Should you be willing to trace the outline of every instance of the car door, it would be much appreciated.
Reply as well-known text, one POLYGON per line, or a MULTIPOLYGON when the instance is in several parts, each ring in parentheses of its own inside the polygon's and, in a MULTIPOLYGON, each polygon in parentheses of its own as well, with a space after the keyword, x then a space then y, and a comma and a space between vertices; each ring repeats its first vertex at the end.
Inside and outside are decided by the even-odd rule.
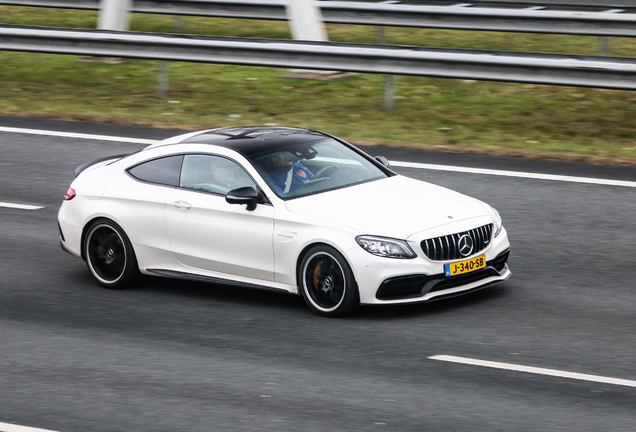
POLYGON ((144 161, 126 169, 129 176, 116 185, 111 183, 110 189, 114 192, 115 196, 110 198, 108 205, 111 212, 118 215, 119 220, 136 248, 140 265, 144 266, 143 258, 159 251, 169 255, 170 251, 165 226, 164 208, 166 200, 178 185, 183 155, 168 155, 144 161))
POLYGON ((253 211, 248 211, 245 205, 230 204, 226 202, 225 195, 228 191, 242 187, 251 186, 258 190, 257 186, 249 175, 235 162, 224 157, 209 155, 184 155, 179 187, 167 198, 165 205, 165 221, 171 250, 177 260, 188 266, 233 275, 269 281, 274 281, 273 226, 274 208, 268 204, 257 205, 253 211))

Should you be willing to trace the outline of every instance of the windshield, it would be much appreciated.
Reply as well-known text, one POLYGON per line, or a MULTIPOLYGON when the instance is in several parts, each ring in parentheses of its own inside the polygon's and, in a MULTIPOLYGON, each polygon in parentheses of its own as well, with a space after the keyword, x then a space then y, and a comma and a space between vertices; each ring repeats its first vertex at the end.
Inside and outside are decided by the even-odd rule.
POLYGON ((252 156, 251 161, 271 187, 280 197, 285 198, 298 197, 349 186, 385 177, 389 175, 368 159, 350 148, 331 138, 320 137, 317 141, 308 142, 282 147, 277 147, 273 150, 252 156))

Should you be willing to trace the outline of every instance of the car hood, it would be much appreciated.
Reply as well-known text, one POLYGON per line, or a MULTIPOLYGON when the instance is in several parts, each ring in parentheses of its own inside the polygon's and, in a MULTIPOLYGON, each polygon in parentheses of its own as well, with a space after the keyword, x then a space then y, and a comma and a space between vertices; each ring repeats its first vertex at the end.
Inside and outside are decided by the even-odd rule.
POLYGON ((314 195, 286 201, 286 205, 289 211, 311 218, 317 218, 330 223, 342 225, 365 234, 405 239, 413 234, 443 225, 481 216, 488 216, 488 212, 480 201, 454 191, 438 186, 398 175, 380 180, 314 195))

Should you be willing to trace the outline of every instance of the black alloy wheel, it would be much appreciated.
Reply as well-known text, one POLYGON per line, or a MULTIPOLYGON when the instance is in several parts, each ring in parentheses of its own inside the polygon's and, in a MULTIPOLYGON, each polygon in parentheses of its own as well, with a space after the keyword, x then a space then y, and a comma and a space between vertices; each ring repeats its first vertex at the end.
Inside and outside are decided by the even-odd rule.
POLYGON ((84 246, 84 253, 87 265, 90 271, 100 284, 108 288, 117 289, 125 288, 132 284, 139 276, 138 264, 130 241, 119 225, 106 219, 101 219, 92 223, 87 231, 84 246))
POLYGON ((339 252, 328 246, 319 245, 312 248, 305 254, 299 269, 299 288, 306 302, 314 312, 320 315, 330 317, 341 317, 355 312, 359 306, 359 295, 353 274, 347 262, 339 252))

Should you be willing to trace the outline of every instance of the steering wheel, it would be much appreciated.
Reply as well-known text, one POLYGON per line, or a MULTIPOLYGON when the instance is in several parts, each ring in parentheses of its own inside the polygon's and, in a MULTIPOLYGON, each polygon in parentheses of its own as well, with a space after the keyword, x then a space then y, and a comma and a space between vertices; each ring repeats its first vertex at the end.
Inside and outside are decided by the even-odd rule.
POLYGON ((332 174, 341 169, 337 166, 333 165, 329 165, 329 166, 324 167, 317 172, 314 176, 314 178, 318 179, 319 178, 326 178, 331 176, 332 174))

